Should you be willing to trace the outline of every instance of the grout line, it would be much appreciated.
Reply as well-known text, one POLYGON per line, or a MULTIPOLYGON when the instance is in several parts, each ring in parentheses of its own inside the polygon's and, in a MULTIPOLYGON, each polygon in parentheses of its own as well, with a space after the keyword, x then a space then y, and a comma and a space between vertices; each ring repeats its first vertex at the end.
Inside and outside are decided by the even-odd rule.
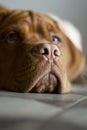
MULTIPOLYGON (((31 96, 31 95, 29 95, 29 93, 17 93, 5 92, 1 91, 0 96, 1 97, 10 97, 15 98, 13 97, 18 98, 28 99, 31 98, 31 96), (3 93, 2 94, 2 92, 3 92, 3 93), (19 94, 20 94, 20 95, 19 96, 19 94)), ((87 97, 87 96, 77 93, 72 92, 69 94, 74 94, 78 96, 80 96, 87 97)), ((34 93, 36 94, 31 93, 30 94, 32 94, 33 97, 33 95, 39 95, 42 96, 46 94, 42 94, 34 93)), ((51 94, 48 95, 51 96, 51 94)), ((55 96, 57 96, 56 94, 55 96)), ((53 94, 52 93, 52 95, 53 95, 53 94)), ((58 94, 58 96, 59 96, 59 95, 58 94)), ((35 98, 34 97, 34 99, 35 99, 35 98)))

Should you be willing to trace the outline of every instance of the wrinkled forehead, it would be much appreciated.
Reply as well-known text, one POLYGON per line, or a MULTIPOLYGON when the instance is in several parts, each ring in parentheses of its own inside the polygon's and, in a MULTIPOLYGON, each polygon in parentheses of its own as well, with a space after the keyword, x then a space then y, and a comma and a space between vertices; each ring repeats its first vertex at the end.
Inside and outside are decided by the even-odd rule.
POLYGON ((17 26, 19 27, 23 26, 21 27, 26 27, 26 26, 28 27, 30 31, 35 31, 33 32, 37 31, 35 32, 42 31, 47 31, 58 32, 58 28, 56 23, 53 19, 48 16, 44 14, 39 13, 32 11, 26 11, 16 10, 12 10, 14 11, 10 11, 9 13, 2 24, 3 24, 4 28, 7 27, 11 27, 9 28, 14 27, 18 28, 17 27, 17 26))

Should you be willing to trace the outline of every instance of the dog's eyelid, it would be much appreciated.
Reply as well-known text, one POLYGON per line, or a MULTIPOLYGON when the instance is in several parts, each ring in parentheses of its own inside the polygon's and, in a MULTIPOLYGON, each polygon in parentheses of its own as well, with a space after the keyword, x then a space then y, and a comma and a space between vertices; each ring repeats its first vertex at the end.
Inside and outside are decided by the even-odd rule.
POLYGON ((57 43, 62 43, 62 40, 60 36, 57 36, 59 35, 55 33, 51 33, 51 39, 53 42, 59 44, 57 43))
POLYGON ((10 43, 14 43, 19 41, 21 38, 20 34, 19 33, 17 30, 13 30, 11 31, 5 36, 5 40, 10 43))
POLYGON ((19 28, 13 28, 7 33, 15 33, 20 34, 21 33, 19 28))

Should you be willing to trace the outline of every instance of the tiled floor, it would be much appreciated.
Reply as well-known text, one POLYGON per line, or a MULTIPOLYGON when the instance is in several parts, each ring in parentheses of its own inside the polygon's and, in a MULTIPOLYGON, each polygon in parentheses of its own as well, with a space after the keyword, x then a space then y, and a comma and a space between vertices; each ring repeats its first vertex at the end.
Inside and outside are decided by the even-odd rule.
POLYGON ((0 94, 0 130, 58 130, 56 129, 65 130, 87 130, 87 90, 87 86, 73 85, 72 93, 62 95, 52 94, 32 94, 26 93, 28 94, 20 93, 5 92, 1 91, 0 94))

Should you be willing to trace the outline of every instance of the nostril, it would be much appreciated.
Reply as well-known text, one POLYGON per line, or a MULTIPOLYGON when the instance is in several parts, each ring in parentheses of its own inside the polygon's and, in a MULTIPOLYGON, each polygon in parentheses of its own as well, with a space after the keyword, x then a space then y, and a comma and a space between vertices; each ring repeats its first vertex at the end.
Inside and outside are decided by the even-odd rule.
POLYGON ((59 56, 59 53, 57 49, 55 49, 54 52, 54 56, 59 56))
POLYGON ((49 55, 49 50, 46 48, 44 48, 40 50, 40 54, 45 55, 49 55))

